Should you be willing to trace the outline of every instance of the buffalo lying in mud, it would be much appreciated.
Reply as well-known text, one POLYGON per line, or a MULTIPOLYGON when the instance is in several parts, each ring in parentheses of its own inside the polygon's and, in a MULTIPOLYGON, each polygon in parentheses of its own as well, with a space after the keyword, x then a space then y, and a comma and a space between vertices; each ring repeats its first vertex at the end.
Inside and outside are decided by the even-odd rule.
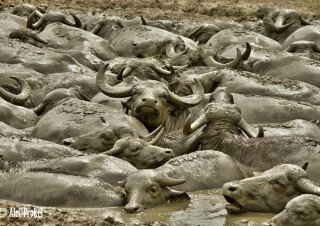
POLYGON ((237 181, 229 182, 223 185, 222 192, 225 198, 230 203, 225 206, 229 214, 237 214, 249 211, 256 212, 267 212, 278 213, 285 209, 285 207, 290 200, 302 194, 309 194, 320 195, 320 187, 316 185, 310 180, 308 178, 307 174, 304 169, 298 166, 289 164, 283 164, 273 167, 273 168, 262 173, 258 176, 237 181))

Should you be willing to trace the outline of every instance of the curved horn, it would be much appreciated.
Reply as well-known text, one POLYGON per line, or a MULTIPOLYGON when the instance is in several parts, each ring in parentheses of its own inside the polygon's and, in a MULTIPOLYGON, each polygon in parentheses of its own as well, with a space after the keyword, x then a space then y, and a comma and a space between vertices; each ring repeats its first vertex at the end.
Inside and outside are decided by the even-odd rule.
POLYGON ((184 134, 187 135, 188 135, 194 132, 201 127, 208 123, 210 121, 205 117, 207 116, 203 115, 200 117, 195 121, 191 124, 191 115, 189 115, 186 120, 184 124, 183 131, 184 134))
POLYGON ((293 21, 289 23, 284 25, 285 19, 287 19, 283 16, 279 16, 279 18, 278 16, 275 23, 275 27, 274 27, 277 32, 282 32, 292 25, 295 22, 293 21))
POLYGON ((63 23, 64 23, 70 26, 77 27, 77 28, 81 27, 82 24, 80 20, 76 15, 71 12, 69 12, 73 18, 75 22, 74 23, 66 18, 63 18, 63 23))
POLYGON ((186 108, 194 106, 198 104, 202 101, 204 94, 204 90, 202 85, 198 79, 194 79, 195 83, 195 85, 191 87, 193 94, 185 97, 179 96, 168 90, 169 97, 171 102, 181 107, 186 107, 186 108))
POLYGON ((91 31, 91 33, 96 34, 97 35, 99 31, 100 31, 102 27, 102 23, 101 22, 96 25, 95 26, 91 31))
POLYGON ((122 149, 118 147, 116 147, 114 146, 113 148, 107 151, 103 152, 102 153, 102 154, 111 155, 116 155, 122 153, 122 149))
POLYGON ((37 41, 43 44, 48 44, 48 42, 40 37, 38 34, 33 34, 32 38, 36 41, 37 41))
POLYGON ((166 49, 166 55, 171 58, 178 57, 183 55, 189 51, 189 48, 187 47, 182 51, 178 53, 176 52, 175 47, 172 43, 168 43, 170 44, 167 44, 166 49))
POLYGON ((44 14, 46 11, 44 8, 37 6, 36 7, 39 11, 40 13, 44 14))
POLYGON ((320 195, 320 187, 314 184, 313 182, 306 178, 300 178, 296 183, 298 189, 304 193, 319 195, 320 195))
POLYGON ((252 47, 251 49, 251 45, 247 42, 246 43, 246 49, 244 53, 242 55, 242 60, 245 61, 248 59, 251 53, 252 47))
POLYGON ((148 143, 151 145, 156 145, 161 138, 163 134, 165 129, 162 127, 162 128, 155 138, 148 143))
POLYGON ((29 16, 27 22, 27 28, 34 30, 39 28, 44 22, 43 16, 41 16, 39 20, 34 24, 33 23, 35 14, 39 15, 39 13, 42 15, 39 11, 36 10, 32 12, 29 16))
POLYGON ((143 25, 148 25, 145 19, 141 14, 140 16, 142 24, 143 25))
POLYGON ((11 78, 17 81, 19 84, 21 88, 21 90, 20 94, 16 95, 17 94, 13 94, 7 91, 2 88, 0 88, 0 97, 1 97, 7 101, 14 104, 21 105, 25 103, 28 99, 30 95, 30 87, 26 81, 18 77, 15 77, 13 76, 9 78, 11 78))
POLYGON ((110 84, 109 86, 105 80, 105 73, 106 69, 108 66, 108 64, 104 64, 99 70, 96 77, 96 83, 100 91, 106 95, 112 97, 118 98, 127 97, 131 95, 133 88, 133 86, 127 87, 111 87, 110 84))
POLYGON ((40 104, 32 110, 38 115, 41 115, 43 112, 46 106, 46 104, 42 103, 40 104))
MULTIPOLYGON (((237 124, 240 129, 246 133, 246 135, 250 138, 254 138, 258 136, 256 135, 255 135, 251 129, 250 125, 246 122, 244 118, 240 118, 242 119, 237 123, 239 124, 237 124)), ((260 132, 260 127, 259 130, 260 132)))
POLYGON ((150 137, 152 137, 159 133, 160 131, 163 127, 163 125, 158 126, 155 130, 154 130, 146 136, 142 138, 145 140, 148 140, 152 138, 150 137))
POLYGON ((237 54, 236 58, 232 61, 228 63, 224 64, 220 63, 216 61, 215 61, 213 57, 208 55, 202 50, 200 50, 200 55, 202 59, 207 66, 211 66, 219 68, 234 68, 238 67, 242 60, 242 55, 240 49, 237 48, 237 54))
POLYGON ((155 69, 155 71, 163 75, 167 76, 171 76, 172 74, 172 70, 170 71, 168 71, 164 69, 159 67, 160 66, 155 65, 153 68, 155 69))
POLYGON ((304 25, 312 25, 312 23, 311 23, 305 19, 301 16, 299 17, 301 18, 299 18, 303 26, 304 25))
POLYGON ((120 80, 128 76, 132 73, 134 69, 130 66, 126 67, 122 73, 121 79, 118 80, 120 80))
POLYGON ((168 174, 168 172, 165 172, 160 175, 156 175, 156 181, 158 181, 161 186, 174 186, 179 185, 185 183, 186 180, 185 179, 181 179, 171 178, 168 174))
POLYGON ((191 39, 194 40, 196 39, 196 36, 198 36, 200 32, 204 26, 204 25, 201 26, 192 31, 187 35, 186 36, 186 37, 191 39))
POLYGON ((312 48, 314 52, 319 53, 320 53, 320 49, 317 45, 312 48))
POLYGON ((122 187, 125 187, 125 185, 127 181, 125 178, 124 180, 120 181, 118 181, 118 185, 122 187))

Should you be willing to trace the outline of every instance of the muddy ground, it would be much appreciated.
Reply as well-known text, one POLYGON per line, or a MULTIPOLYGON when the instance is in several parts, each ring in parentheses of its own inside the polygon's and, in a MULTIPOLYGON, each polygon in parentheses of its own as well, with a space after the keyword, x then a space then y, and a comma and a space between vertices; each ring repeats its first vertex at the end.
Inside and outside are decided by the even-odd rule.
MULTIPOLYGON (((256 220, 262 215, 248 216, 250 215, 230 217, 225 213, 223 200, 214 200, 219 198, 204 193, 204 194, 195 194, 197 201, 186 206, 177 206, 160 208, 155 211, 149 210, 144 213, 133 216, 126 215, 121 208, 96 210, 92 209, 87 210, 83 209, 69 209, 45 208, 35 207, 28 205, 22 205, 12 202, 4 201, 0 201, 0 226, 3 225, 127 225, 131 223, 135 225, 226 225, 259 225, 259 220, 256 220), (43 218, 27 217, 22 217, 18 218, 6 216, 1 216, 1 211, 8 211, 22 207, 27 209, 40 208, 43 212, 43 218), (168 208, 173 212, 172 217, 168 212, 168 208), (117 223, 118 220, 125 223, 117 223)), ((19 3, 29 3, 49 9, 64 9, 72 11, 88 11, 92 13, 104 13, 108 15, 124 16, 131 18, 142 14, 145 18, 152 19, 187 20, 200 21, 209 21, 213 18, 231 18, 237 21, 248 20, 256 20, 255 13, 256 9, 263 4, 272 6, 276 8, 289 8, 296 9, 301 12, 306 19, 310 20, 320 18, 320 0, 212 0, 53 0, 33 0, 29 1, 9 0, 0 0, 0 9, 14 6, 19 3)), ((267 219, 273 215, 263 215, 262 218, 267 219)))

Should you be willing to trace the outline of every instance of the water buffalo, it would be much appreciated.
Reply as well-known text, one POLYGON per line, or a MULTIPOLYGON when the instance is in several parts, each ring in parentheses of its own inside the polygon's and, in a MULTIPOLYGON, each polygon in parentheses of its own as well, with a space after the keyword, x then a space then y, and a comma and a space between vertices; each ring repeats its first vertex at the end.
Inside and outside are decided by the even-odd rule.
POLYGON ((21 92, 17 95, 9 92, 2 88, 0 88, 0 109, 1 121, 18 129, 30 127, 35 125, 40 118, 31 110, 17 105, 22 105, 28 100, 30 92, 30 88, 28 84, 22 79, 18 77, 10 77, 15 80, 19 83, 21 88, 21 92))
POLYGON ((306 20, 304 19, 300 13, 295 10, 289 9, 279 9, 281 10, 276 10, 272 11, 266 16, 264 17, 263 21, 265 28, 263 33, 267 36, 279 42, 279 43, 283 43, 286 39, 289 36, 298 29, 304 26, 305 25, 309 25, 310 23, 306 20))
POLYGON ((120 206, 124 205, 124 198, 123 193, 116 191, 113 186, 98 179, 86 177, 38 172, 20 172, 16 173, 0 173, 1 182, 0 191, 0 198, 14 201, 24 203, 43 206, 60 207, 97 207, 120 206))
POLYGON ((87 61, 91 62, 91 65, 85 65, 88 67, 96 71, 103 65, 103 61, 114 59, 117 55, 114 49, 108 41, 93 34, 87 31, 85 31, 79 28, 73 27, 57 22, 48 25, 43 31, 38 34, 40 38, 47 42, 46 46, 58 49, 70 50, 74 53, 71 55, 81 63, 83 58, 87 59, 87 61))
POLYGON ((21 167, 31 172, 43 172, 65 174, 69 175, 82 176, 97 178, 112 185, 113 186, 117 186, 119 180, 123 180, 130 174, 138 170, 128 162, 115 157, 103 154, 97 154, 93 155, 84 155, 63 157, 52 159, 41 160, 24 162, 21 167))
MULTIPOLYGON (((233 103, 233 99, 231 94, 222 89, 213 93, 212 102, 207 105, 205 110, 205 114, 201 116, 191 124, 190 116, 187 120, 184 127, 185 134, 190 134, 205 125, 202 131, 201 149, 211 149, 221 151, 229 155, 244 164, 253 167, 258 170, 267 170, 280 163, 288 163, 301 165, 306 161, 310 161, 312 168, 309 175, 314 179, 319 179, 319 157, 318 153, 320 149, 320 141, 314 138, 298 137, 263 137, 256 138, 251 126, 242 118, 239 108, 233 103), (239 128, 246 133, 249 138, 244 138, 239 130, 239 128)), ((258 135, 261 136, 261 127, 258 135)))
POLYGON ((286 225, 295 226, 315 226, 320 225, 320 197, 316 195, 307 194, 303 194, 289 201, 285 207, 285 209, 274 217, 267 223, 263 223, 262 226, 288 226, 286 225))
MULTIPOLYGON (((180 156, 172 159, 162 166, 154 170, 140 170, 131 174, 124 181, 118 182, 123 186, 124 186, 127 197, 127 204, 125 207, 125 212, 139 212, 147 208, 165 203, 170 199, 171 192, 168 187, 172 186, 176 189, 181 190, 185 192, 213 188, 221 187, 225 182, 245 178, 252 175, 252 172, 247 168, 238 162, 226 155, 220 152, 209 150, 204 151, 199 151, 185 155, 180 156), (202 173, 205 169, 206 173, 202 173)), ((178 194, 183 194, 182 192, 178 192, 178 194)))
POLYGON ((20 162, 32 160, 49 159, 68 156, 74 156, 82 154, 80 151, 50 142, 34 138, 31 137, 28 133, 14 128, 4 123, 0 122, 0 154, 4 161, 11 162, 15 163, 20 162))
POLYGON ((193 94, 188 96, 179 96, 170 91, 166 84, 152 80, 146 81, 142 81, 136 84, 132 84, 127 86, 122 86, 121 83, 115 86, 110 86, 106 81, 105 76, 105 72, 108 65, 107 64, 100 68, 96 78, 97 85, 101 91, 103 93, 108 96, 117 98, 130 97, 130 98, 125 104, 127 109, 129 109, 131 115, 139 120, 151 131, 164 124, 167 131, 170 131, 182 128, 182 124, 186 116, 186 111, 180 109, 183 108, 188 108, 197 105, 202 100, 204 92, 201 84, 198 80, 194 80, 194 82, 190 87, 193 94))
POLYGON ((11 11, 11 14, 13 14, 21 17, 26 16, 28 17, 33 11, 38 10, 42 13, 45 13, 46 11, 46 10, 38 6, 35 6, 31 4, 25 3, 21 3, 23 4, 19 4, 15 5, 11 11))
POLYGON ((78 62, 71 56, 70 51, 66 50, 61 50, 49 48, 39 48, 29 44, 13 39, 9 39, 1 36, 0 41, 1 39, 0 45, 2 50, 0 56, 0 62, 8 64, 21 64, 43 74, 49 74, 63 72, 77 72, 82 73, 87 72, 91 72, 91 70, 78 62))
POLYGON ((320 33, 320 29, 318 26, 312 25, 308 25, 300 28, 291 34, 282 44, 284 48, 287 48, 289 45, 298 41, 307 41, 315 43, 318 46, 320 46, 320 40, 319 42, 320 33))
POLYGON ((230 203, 225 206, 229 214, 237 214, 249 211, 254 212, 267 212, 278 213, 285 209, 286 204, 292 199, 302 194, 309 194, 320 195, 320 188, 309 179, 305 170, 296 165, 288 164, 283 164, 274 167, 258 176, 237 181, 229 182, 223 185, 222 192, 225 198, 230 203))
POLYGON ((197 48, 197 44, 192 40, 158 28, 145 25, 139 25, 125 26, 120 20, 104 19, 99 22, 92 30, 93 33, 108 40, 114 47, 116 51, 120 56, 129 57, 143 57, 159 55, 163 54, 169 57, 179 56, 184 54, 189 49, 194 50, 197 48))
MULTIPOLYGON (((55 142, 61 145, 64 138, 74 137, 93 132, 98 131, 110 125, 114 125, 127 127, 139 135, 145 136, 149 134, 145 126, 134 117, 123 114, 119 114, 119 112, 99 104, 72 98, 67 98, 62 100, 52 109, 45 114, 38 122, 35 126, 31 134, 34 137, 55 142)), ((111 139, 115 136, 105 137, 105 142, 110 142, 111 148, 115 141, 116 140, 111 139)))
POLYGON ((70 14, 73 18, 75 22, 70 21, 62 12, 54 11, 46 11, 43 15, 40 11, 36 10, 29 15, 27 22, 27 28, 33 29, 34 30, 36 29, 41 31, 44 30, 47 25, 56 22, 60 22, 70 26, 77 27, 81 27, 81 22, 79 18, 74 14, 70 12, 70 14), (34 23, 35 17, 39 17, 40 19, 34 23))
POLYGON ((186 95, 190 94, 187 87, 196 77, 199 80, 204 88, 204 93, 211 93, 216 87, 227 87, 229 92, 243 94, 252 94, 265 96, 278 97, 296 101, 308 102, 312 104, 319 105, 320 103, 320 88, 314 86, 307 83, 295 80, 284 79, 273 77, 260 75, 245 71, 240 71, 229 69, 216 69, 212 67, 193 67, 191 68, 183 69, 177 72, 178 76, 174 78, 170 84, 170 88, 180 95, 186 95))

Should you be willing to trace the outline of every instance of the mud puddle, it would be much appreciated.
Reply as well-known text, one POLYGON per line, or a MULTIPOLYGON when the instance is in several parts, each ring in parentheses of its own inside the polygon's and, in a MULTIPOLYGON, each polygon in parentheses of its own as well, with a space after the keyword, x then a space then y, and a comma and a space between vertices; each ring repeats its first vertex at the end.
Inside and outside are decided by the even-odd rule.
POLYGON ((225 206, 226 202, 221 195, 221 189, 215 189, 211 190, 206 190, 189 193, 191 200, 190 202, 178 203, 162 205, 155 208, 145 210, 144 212, 135 214, 129 214, 124 211, 122 207, 112 208, 86 209, 82 209, 82 212, 91 216, 96 216, 105 218, 108 217, 113 217, 116 221, 120 221, 126 225, 138 225, 153 222, 147 225, 151 225, 190 226, 242 226, 260 226, 261 223, 268 220, 274 216, 273 214, 253 213, 249 213, 238 215, 230 215, 226 213, 225 206))

